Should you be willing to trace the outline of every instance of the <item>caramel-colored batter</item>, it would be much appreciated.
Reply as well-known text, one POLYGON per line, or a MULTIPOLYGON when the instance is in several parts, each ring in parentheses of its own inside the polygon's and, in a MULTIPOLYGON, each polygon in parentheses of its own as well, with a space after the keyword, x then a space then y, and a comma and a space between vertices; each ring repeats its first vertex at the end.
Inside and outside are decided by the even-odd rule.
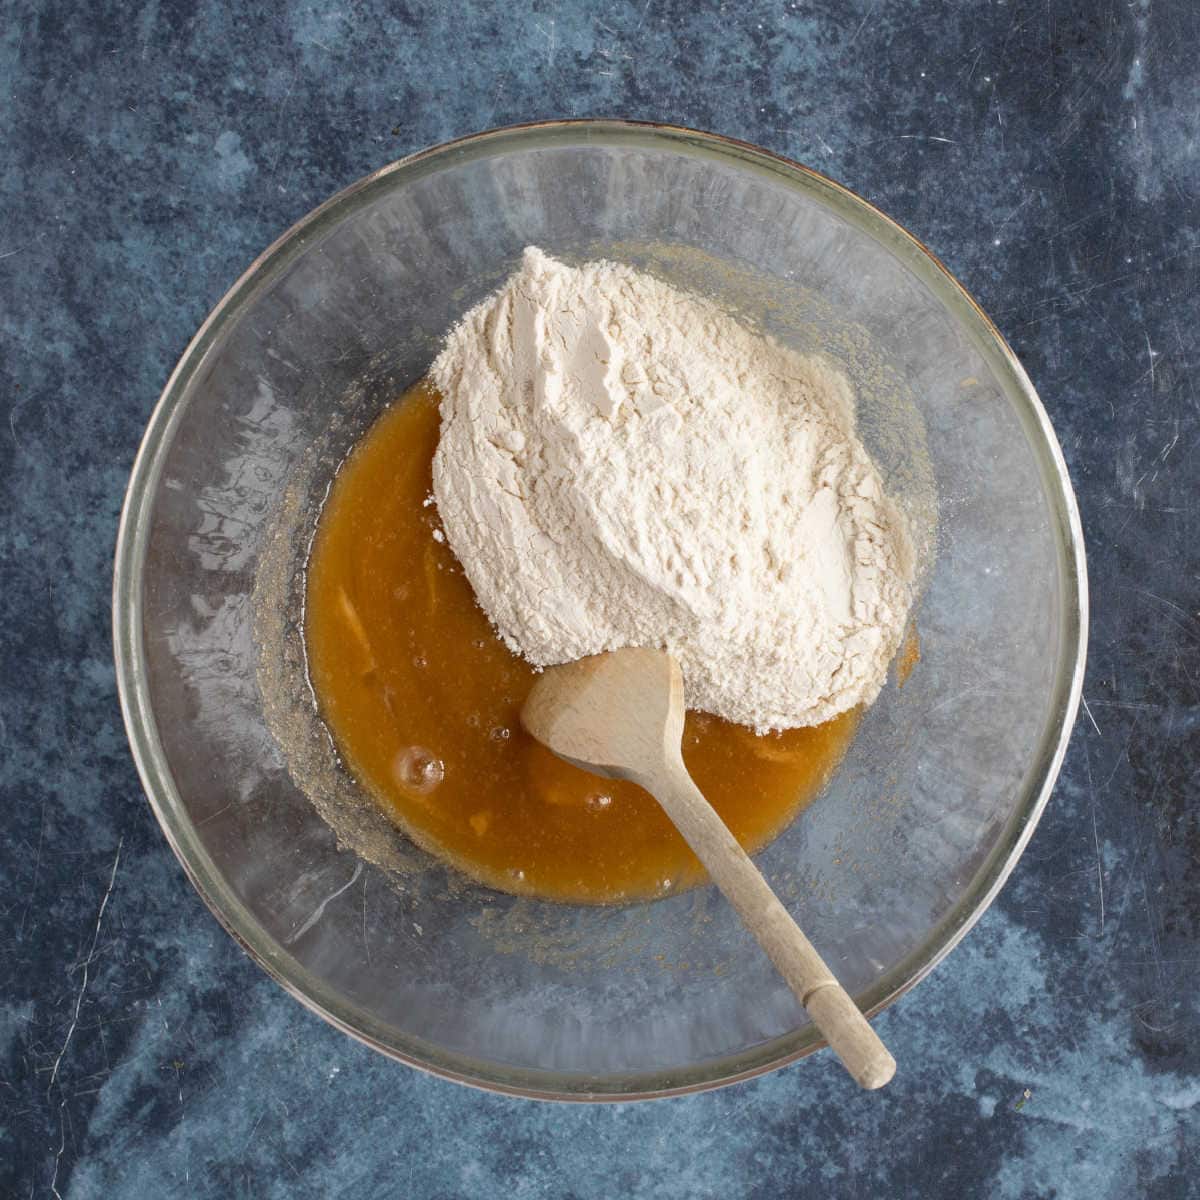
MULTIPOLYGON (((454 555, 440 537, 435 507, 427 502, 439 425, 436 392, 421 383, 386 411, 343 466, 324 508, 307 571, 306 641, 310 674, 322 714, 349 768, 416 841, 481 881, 503 890, 579 902, 609 902, 659 896, 703 880, 702 868, 651 797, 634 785, 595 777, 558 759, 522 731, 518 715, 536 674, 505 647, 488 624, 454 555)), ((683 757, 696 782, 744 846, 753 853, 776 836, 819 791, 843 755, 858 722, 853 711, 823 725, 765 737, 705 714, 689 712, 685 727, 683 757)))

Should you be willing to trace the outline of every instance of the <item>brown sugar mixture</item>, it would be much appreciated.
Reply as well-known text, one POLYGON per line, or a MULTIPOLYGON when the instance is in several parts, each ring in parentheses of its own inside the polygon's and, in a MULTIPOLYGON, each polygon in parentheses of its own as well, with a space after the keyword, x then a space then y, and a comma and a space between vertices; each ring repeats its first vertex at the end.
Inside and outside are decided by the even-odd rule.
MULTIPOLYGON (((386 411, 343 466, 321 516, 308 567, 305 635, 310 675, 322 716, 348 768, 416 841, 482 882, 506 891, 576 902, 603 903, 649 898, 686 888, 704 879, 704 871, 653 799, 635 784, 602 779, 564 763, 523 732, 518 716, 536 673, 501 642, 476 604, 471 587, 442 537, 431 495, 431 465, 439 434, 438 396, 428 384, 419 384, 386 411)), ((853 737, 859 714, 854 710, 820 726, 760 737, 750 730, 695 711, 687 714, 682 755, 693 778, 744 847, 753 853, 771 841, 823 787, 853 737)))

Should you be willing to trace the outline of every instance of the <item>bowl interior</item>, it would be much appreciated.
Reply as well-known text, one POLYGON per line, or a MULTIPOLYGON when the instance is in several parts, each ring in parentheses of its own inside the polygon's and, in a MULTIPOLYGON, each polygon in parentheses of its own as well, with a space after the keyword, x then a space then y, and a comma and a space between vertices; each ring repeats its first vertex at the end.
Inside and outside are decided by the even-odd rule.
POLYGON ((116 609, 119 672, 134 748, 153 803, 175 848, 217 914, 280 980, 334 1022, 405 1060, 489 1086, 553 1095, 640 1095, 721 1082, 787 1060, 817 1043, 803 1012, 712 888, 629 908, 595 909, 520 900, 472 885, 408 846, 361 798, 313 716, 299 640, 302 567, 316 513, 338 463, 385 403, 426 371, 443 331, 511 272, 528 243, 565 258, 618 257, 714 297, 787 342, 836 357, 857 387, 864 436, 933 553, 917 615, 921 661, 903 687, 888 684, 830 787, 759 861, 812 939, 866 1008, 884 1003, 928 969, 984 907, 1020 850, 1050 786, 1077 695, 1083 616, 1077 520, 1056 447, 1028 382, 990 326, 943 271, 894 225, 836 185, 749 148, 686 132, 594 123, 502 131, 430 152, 365 180, 318 210, 258 261, 202 329, 167 388, 135 470, 119 552, 116 609))

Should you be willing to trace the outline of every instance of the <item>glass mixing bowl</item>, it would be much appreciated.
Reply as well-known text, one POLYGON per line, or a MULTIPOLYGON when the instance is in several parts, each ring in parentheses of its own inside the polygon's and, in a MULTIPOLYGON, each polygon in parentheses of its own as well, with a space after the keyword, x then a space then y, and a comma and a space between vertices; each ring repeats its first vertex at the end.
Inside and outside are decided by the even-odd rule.
POLYGON ((119 685, 136 763, 163 829, 197 889, 237 941, 290 992, 331 1023, 398 1059, 454 1079, 518 1094, 565 1098, 629 1098, 713 1087, 793 1061, 822 1043, 784 983, 711 887, 632 907, 576 907, 518 898, 473 884, 411 847, 358 791, 314 716, 299 639, 304 557, 321 501, 339 462, 385 403, 425 373, 444 330, 510 273, 528 243, 569 259, 618 257, 714 297, 787 342, 837 358, 858 388, 863 436, 912 514, 929 563, 917 612, 921 661, 903 686, 889 682, 827 790, 757 861, 864 1010, 882 1008, 943 958, 988 905, 1026 844, 1055 780, 1079 698, 1086 640, 1086 581, 1079 520, 1060 451, 1032 385, 991 322, 925 248, 876 209, 823 176, 746 144, 676 128, 598 121, 552 123, 488 132, 418 154, 361 180, 300 221, 253 264, 204 323, 164 389, 133 470, 117 548, 113 615, 119 685))

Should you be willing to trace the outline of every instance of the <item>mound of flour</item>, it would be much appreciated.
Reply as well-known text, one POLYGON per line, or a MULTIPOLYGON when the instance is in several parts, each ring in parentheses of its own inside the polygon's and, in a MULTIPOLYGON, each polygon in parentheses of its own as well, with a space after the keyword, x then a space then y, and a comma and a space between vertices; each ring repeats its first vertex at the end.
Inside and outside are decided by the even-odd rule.
POLYGON ((764 731, 818 723, 877 696, 905 625, 914 569, 905 519, 883 491, 877 470, 855 435, 854 399, 846 378, 823 359, 802 356, 749 329, 713 305, 626 266, 602 261, 571 268, 530 247, 517 274, 455 326, 431 371, 442 399, 440 439, 433 466, 434 492, 444 530, 485 612, 509 647, 540 667, 630 645, 668 648, 682 664, 687 705, 764 731))

